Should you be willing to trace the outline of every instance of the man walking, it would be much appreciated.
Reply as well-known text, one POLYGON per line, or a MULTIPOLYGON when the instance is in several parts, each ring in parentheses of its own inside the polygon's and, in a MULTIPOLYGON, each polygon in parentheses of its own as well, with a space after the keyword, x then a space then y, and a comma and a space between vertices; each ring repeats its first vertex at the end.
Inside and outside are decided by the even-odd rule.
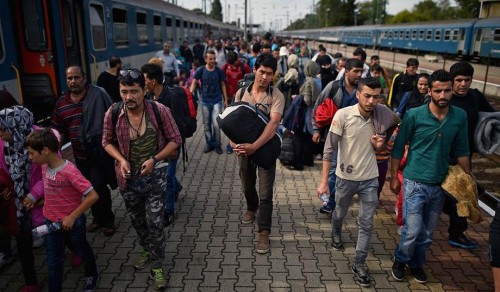
POLYGON ((413 109, 406 113, 402 122, 392 151, 391 170, 391 190, 398 195, 401 186, 398 177, 398 168, 405 149, 405 145, 409 144, 406 166, 403 172, 403 186, 404 190, 403 207, 403 227, 399 243, 395 252, 395 259, 392 269, 392 276, 399 281, 404 280, 406 264, 408 265, 416 281, 423 284, 428 280, 423 268, 425 261, 425 254, 432 242, 432 235, 435 229, 442 211, 445 196, 442 190, 441 185, 448 173, 449 157, 456 158, 460 166, 466 173, 470 173, 469 148, 467 138, 467 115, 462 109, 450 105, 452 94, 453 78, 451 74, 443 70, 438 70, 431 74, 429 80, 429 93, 432 102, 413 109))
POLYGON ((389 107, 396 111, 399 106, 402 97, 406 92, 411 91, 416 87, 417 81, 417 72, 419 65, 419 61, 414 58, 409 58, 406 63, 406 67, 405 72, 396 74, 393 78, 389 93, 388 102, 389 107))
POLYGON ((108 94, 111 98, 113 102, 117 102, 121 101, 119 90, 119 85, 118 76, 120 69, 121 71, 122 62, 120 58, 116 56, 110 57, 109 64, 110 68, 102 72, 99 76, 97 80, 97 86, 104 88, 108 94))
POLYGON ((194 77, 195 81, 191 85, 190 91, 194 93, 199 80, 201 80, 201 98, 202 114, 206 144, 203 152, 207 153, 215 149, 218 154, 222 154, 220 129, 216 119, 218 115, 222 112, 223 104, 226 108, 228 100, 225 83, 226 79, 224 72, 220 68, 216 66, 216 53, 212 50, 208 50, 205 55, 205 59, 206 65, 199 68, 195 73, 194 77))
MULTIPOLYGON (((471 156, 474 151, 474 132, 478 123, 479 117, 479 112, 493 112, 495 111, 484 96, 479 90, 469 88, 471 87, 474 71, 472 65, 466 62, 458 62, 450 67, 450 72, 453 77, 453 95, 451 101, 451 105, 455 106, 464 110, 467 114, 468 126, 468 134, 469 148, 471 156)), ((478 243, 474 240, 466 236, 464 232, 468 229, 468 225, 467 218, 458 216, 456 204, 457 200, 450 195, 446 194, 443 212, 449 215, 449 237, 448 243, 452 246, 465 249, 473 249, 479 247, 478 243)))
POLYGON ((254 143, 236 144, 230 141, 231 146, 238 157, 239 164, 240 168, 239 172, 243 190, 247 204, 247 210, 242 218, 242 223, 247 224, 252 223, 255 219, 258 210, 258 222, 259 240, 256 249, 258 254, 263 254, 269 252, 269 235, 271 230, 273 203, 273 188, 276 170, 276 162, 269 169, 265 169, 256 165, 248 156, 252 154, 260 148, 274 136, 277 129, 283 113, 285 103, 283 94, 277 88, 272 88, 270 84, 277 69, 277 60, 270 54, 262 54, 257 57, 254 70, 255 76, 255 81, 249 85, 241 96, 241 89, 235 94, 236 101, 243 101, 253 105, 260 104, 267 107, 258 107, 270 116, 270 120, 261 135, 254 143), (259 193, 256 188, 257 172, 259 179, 259 193))
POLYGON ((120 93, 124 102, 116 104, 107 111, 104 120, 104 127, 102 143, 105 149, 116 161, 115 168, 121 194, 133 226, 138 235, 140 244, 143 249, 133 265, 138 270, 145 268, 151 262, 150 278, 153 278, 155 289, 161 289, 167 286, 162 266, 165 246, 165 233, 163 227, 163 211, 165 199, 166 177, 166 164, 164 160, 176 150, 182 143, 181 136, 169 109, 159 103, 145 100, 145 80, 143 75, 138 69, 130 69, 120 72, 120 93))
POLYGON ((63 137, 60 141, 64 141, 64 137, 68 137, 71 144, 77 168, 90 182, 99 195, 99 199, 92 207, 93 222, 88 227, 88 232, 94 232, 101 228, 106 237, 115 233, 114 218, 110 190, 106 184, 116 187, 116 180, 112 160, 105 152, 101 144, 104 114, 112 103, 110 97, 102 88, 86 83, 86 78, 82 68, 78 66, 71 66, 66 69, 66 80, 68 88, 68 92, 57 100, 51 118, 51 126, 59 131, 63 137))
POLYGON ((163 47, 164 49, 160 51, 157 52, 154 57, 163 60, 163 71, 165 76, 171 78, 171 80, 175 80, 179 75, 179 70, 177 60, 175 56, 170 50, 171 50, 171 46, 170 42, 165 42, 163 47))
POLYGON ((358 221, 359 227, 355 258, 352 270, 359 284, 364 287, 370 287, 370 277, 366 263, 373 225, 373 219, 378 202, 378 169, 375 155, 375 151, 385 150, 385 131, 400 122, 395 120, 392 111, 385 106, 377 104, 376 100, 380 98, 381 86, 379 79, 369 77, 359 80, 356 94, 359 104, 340 109, 334 116, 327 138, 323 154, 322 178, 317 190, 318 198, 324 193, 329 193, 328 180, 333 156, 338 150, 336 174, 335 195, 336 206, 332 214, 332 246, 334 250, 343 250, 343 245, 341 237, 343 220, 346 215, 354 195, 358 193, 359 207, 358 221))

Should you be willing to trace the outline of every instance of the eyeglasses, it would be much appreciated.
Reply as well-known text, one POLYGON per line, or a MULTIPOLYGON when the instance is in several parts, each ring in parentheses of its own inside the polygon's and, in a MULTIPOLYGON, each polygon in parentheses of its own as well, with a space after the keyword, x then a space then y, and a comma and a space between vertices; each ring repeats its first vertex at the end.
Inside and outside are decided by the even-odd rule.
POLYGON ((126 70, 120 70, 119 74, 120 74, 119 78, 120 80, 125 78, 128 76, 129 76, 133 79, 136 79, 142 76, 142 72, 136 69, 128 69, 126 70))

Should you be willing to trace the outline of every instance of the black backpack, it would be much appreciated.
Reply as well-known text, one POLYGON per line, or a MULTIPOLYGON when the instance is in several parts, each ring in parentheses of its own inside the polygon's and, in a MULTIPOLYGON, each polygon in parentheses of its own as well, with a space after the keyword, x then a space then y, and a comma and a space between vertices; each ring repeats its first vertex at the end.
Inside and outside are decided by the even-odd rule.
POLYGON ((181 134, 183 141, 187 138, 189 138, 193 136, 197 128, 197 122, 196 115, 198 104, 193 98, 192 93, 184 87, 175 85, 171 86, 165 87, 167 96, 170 96, 172 108, 171 109, 172 114, 181 134))

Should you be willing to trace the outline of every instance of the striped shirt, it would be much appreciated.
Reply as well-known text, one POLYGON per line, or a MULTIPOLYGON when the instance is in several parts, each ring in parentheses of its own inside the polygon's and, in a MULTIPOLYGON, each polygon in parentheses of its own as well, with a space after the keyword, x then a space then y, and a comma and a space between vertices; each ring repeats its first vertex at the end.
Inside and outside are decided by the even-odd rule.
MULTIPOLYGON (((129 124, 123 107, 121 108, 116 124, 115 128, 112 121, 112 116, 113 106, 111 106, 106 113, 104 119, 102 144, 104 148, 110 144, 116 145, 123 156, 129 161, 130 159, 130 135, 129 124), (117 141, 115 142, 115 137, 117 141)), ((169 142, 173 142, 178 145, 182 145, 182 139, 177 126, 169 109, 163 105, 155 101, 162 121, 160 121, 164 131, 159 130, 158 124, 151 103, 144 100, 145 111, 147 109, 147 115, 156 131, 158 143, 157 153, 163 149, 167 144, 169 142), (162 131, 167 136, 163 137, 162 131)), ((115 168, 118 184, 121 190, 126 190, 126 181, 121 174, 119 163, 115 163, 115 168)))
POLYGON ((59 98, 56 102, 53 113, 51 117, 51 127, 62 133, 69 138, 73 149, 73 154, 75 158, 85 159, 87 158, 84 146, 78 139, 79 132, 83 114, 83 105, 85 98, 85 96, 79 101, 75 103, 71 100, 70 93, 67 93, 59 98))
POLYGON ((48 219, 55 222, 60 222, 65 217, 71 214, 74 210, 78 208, 82 202, 82 197, 91 191, 93 188, 91 184, 80 172, 73 163, 66 161, 63 165, 57 168, 52 169, 45 164, 42 167, 42 174, 44 186, 44 191, 45 199, 43 209, 43 215, 48 219))

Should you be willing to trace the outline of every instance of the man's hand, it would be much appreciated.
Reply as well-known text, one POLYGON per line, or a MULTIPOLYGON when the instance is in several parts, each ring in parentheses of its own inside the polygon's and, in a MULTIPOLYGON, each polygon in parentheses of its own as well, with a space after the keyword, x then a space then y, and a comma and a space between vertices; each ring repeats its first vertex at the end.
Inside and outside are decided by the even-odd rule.
POLYGON ((319 199, 323 193, 325 193, 329 195, 330 193, 329 189, 328 182, 320 182, 317 188, 317 195, 319 199))
POLYGON ((151 158, 142 163, 140 175, 142 176, 147 175, 153 172, 155 163, 153 159, 151 158))
POLYGON ((233 150, 239 155, 247 156, 253 154, 257 149, 252 145, 254 144, 245 143, 243 144, 236 144, 234 148, 233 146, 233 150))
POLYGON ((377 151, 380 151, 384 149, 385 145, 385 136, 376 134, 371 136, 370 140, 372 144, 377 151))
POLYGON ((317 144, 321 141, 320 140, 321 136, 319 132, 314 132, 312 137, 312 141, 317 144))
POLYGON ((401 188, 401 184, 397 176, 392 176, 391 179, 390 183, 390 187, 393 193, 394 193, 398 196, 401 188))
POLYGON ((128 161, 124 160, 122 161, 120 161, 120 170, 122 177, 126 178, 130 178, 131 174, 130 176, 131 169, 130 171, 130 165, 128 161))
POLYGON ((5 189, 1 192, 0 196, 5 200, 11 199, 10 198, 12 194, 11 190, 8 188, 4 188, 5 189))

